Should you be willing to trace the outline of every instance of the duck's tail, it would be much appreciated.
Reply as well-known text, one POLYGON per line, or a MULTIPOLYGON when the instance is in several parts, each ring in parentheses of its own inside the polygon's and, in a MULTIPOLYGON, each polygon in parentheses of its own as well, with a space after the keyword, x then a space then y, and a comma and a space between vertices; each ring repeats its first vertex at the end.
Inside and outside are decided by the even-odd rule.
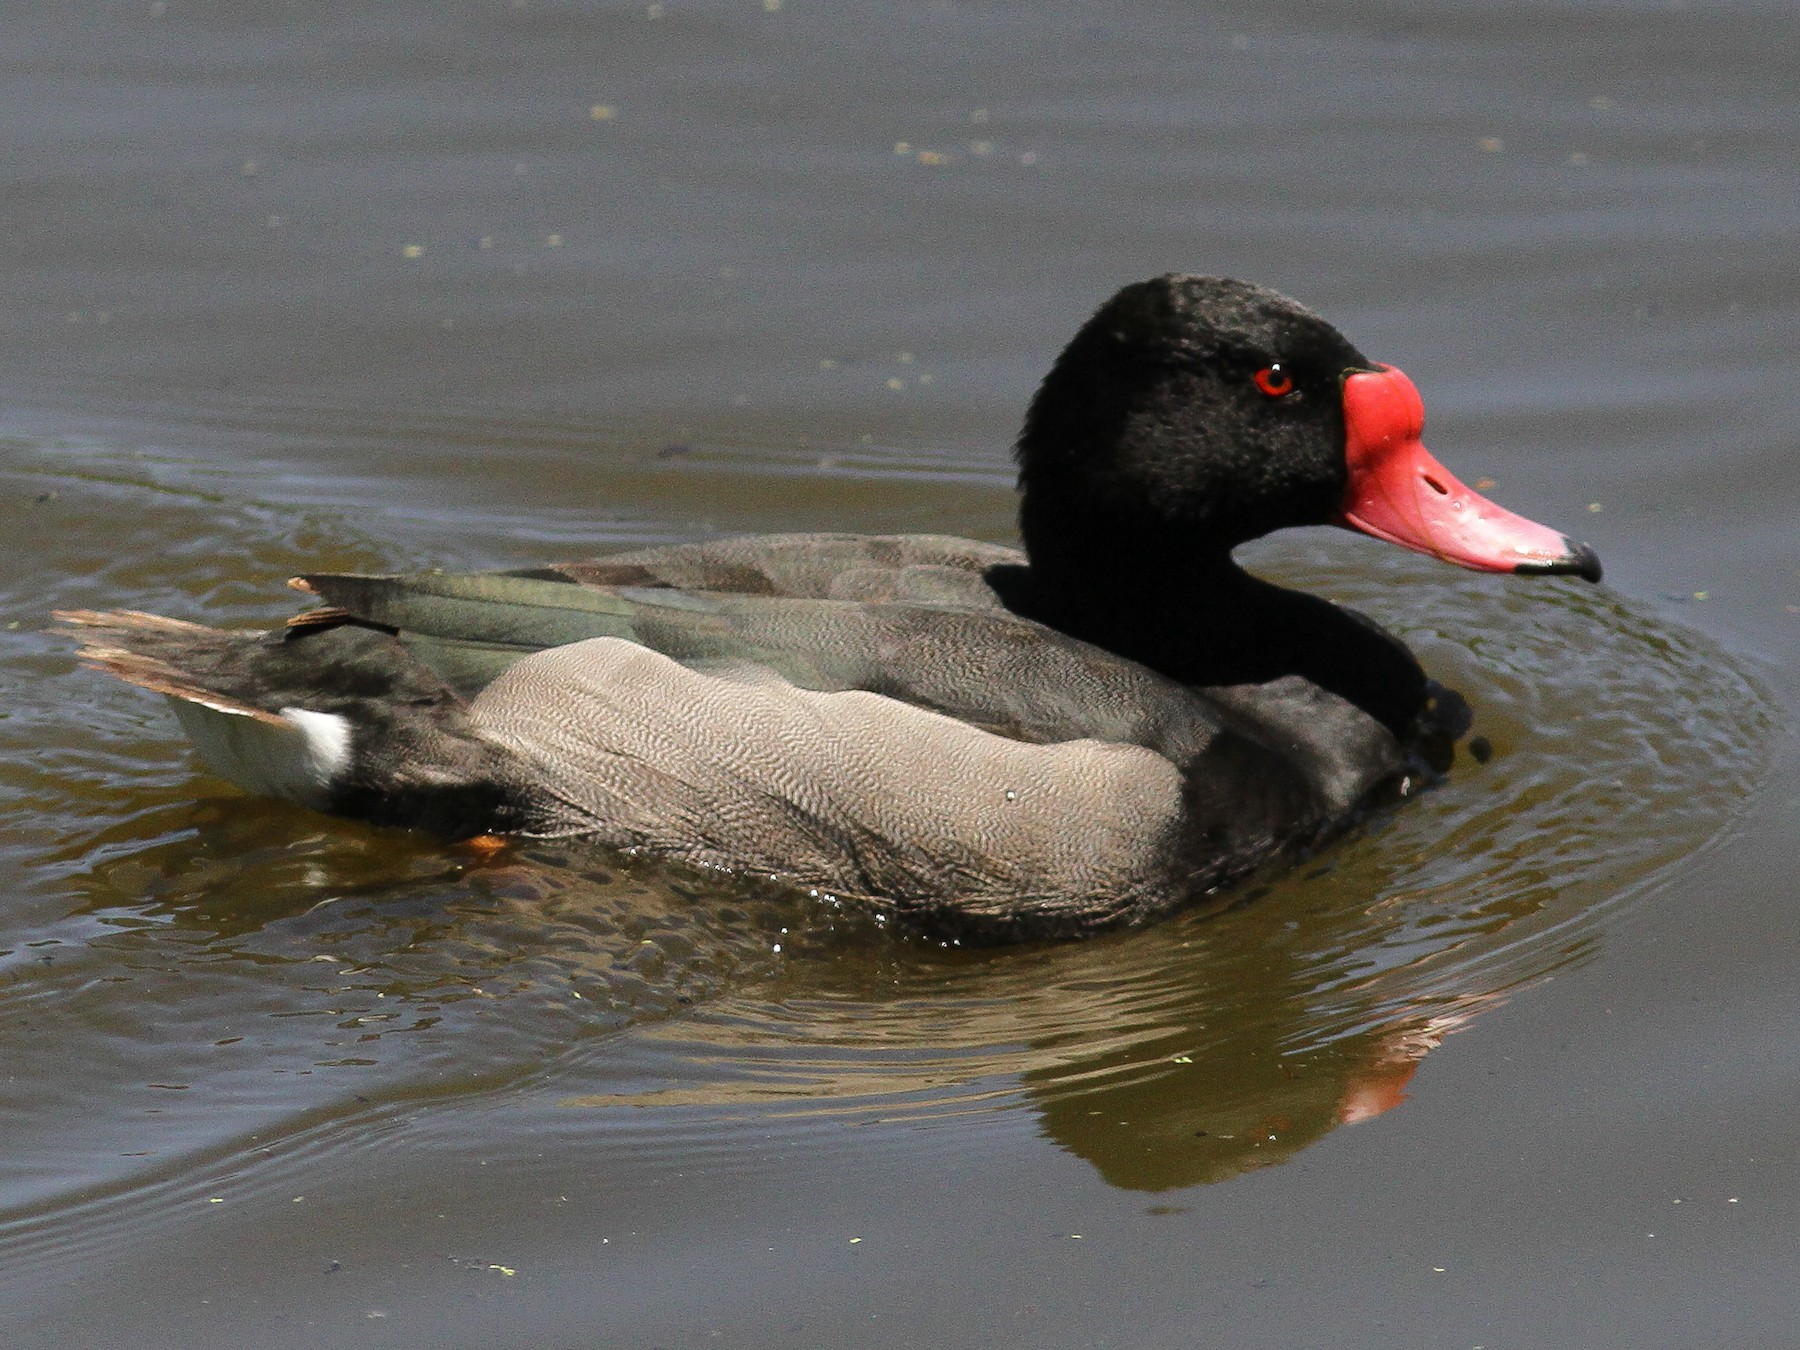
POLYGON ((337 814, 390 823, 417 825, 454 837, 526 828, 529 774, 510 751, 483 735, 469 720, 463 700, 401 645, 391 631, 318 611, 283 631, 232 632, 131 610, 57 612, 59 622, 80 630, 80 657, 86 666, 165 695, 208 767, 248 790, 337 814))

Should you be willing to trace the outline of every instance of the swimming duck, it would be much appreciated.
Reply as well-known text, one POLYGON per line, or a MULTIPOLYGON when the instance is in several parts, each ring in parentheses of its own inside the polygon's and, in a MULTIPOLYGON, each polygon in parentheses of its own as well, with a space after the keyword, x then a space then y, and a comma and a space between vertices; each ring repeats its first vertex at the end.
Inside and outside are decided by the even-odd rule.
POLYGON ((526 570, 468 575, 307 575, 289 583, 323 602, 275 632, 228 632, 132 611, 72 612, 89 665, 166 695, 206 763, 246 788, 337 814, 461 836, 570 836, 857 899, 941 937, 984 939, 1082 934, 1159 915, 1330 829, 1399 778, 1430 695, 1427 677, 1401 642, 1361 615, 1250 576, 1232 560, 1234 547, 1280 527, 1336 523, 1475 570, 1600 578, 1594 551, 1478 497, 1424 450, 1422 400, 1401 371, 1371 362, 1325 320, 1271 289, 1231 279, 1171 274, 1123 288, 1083 325, 1041 384, 1018 439, 1021 550, 937 535, 796 534, 712 540, 526 570))

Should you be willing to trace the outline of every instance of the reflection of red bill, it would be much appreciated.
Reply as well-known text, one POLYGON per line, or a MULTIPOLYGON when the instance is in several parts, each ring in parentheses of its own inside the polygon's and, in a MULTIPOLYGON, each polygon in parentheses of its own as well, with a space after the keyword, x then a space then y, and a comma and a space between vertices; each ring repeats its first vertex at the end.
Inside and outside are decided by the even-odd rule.
POLYGON ((1425 409, 1415 385, 1395 367, 1349 374, 1342 383, 1349 479, 1337 524, 1473 570, 1535 574, 1573 574, 1594 582, 1601 579, 1601 566, 1593 550, 1547 527, 1507 511, 1474 492, 1446 470, 1421 443, 1425 409))
POLYGON ((1406 1100, 1408 1087, 1424 1057, 1439 1046, 1447 1036, 1461 1030, 1480 1013, 1505 1001, 1499 992, 1465 996, 1427 1017, 1396 1021, 1377 1038, 1374 1058, 1351 1074, 1339 1102, 1338 1119, 1342 1125, 1367 1120, 1393 1109, 1406 1100))
POLYGON ((1397 1106, 1407 1098, 1406 1090, 1417 1070, 1419 1062, 1416 1058, 1397 1061, 1386 1061, 1352 1077, 1339 1104, 1338 1119, 1341 1124, 1357 1123, 1381 1115, 1397 1106))

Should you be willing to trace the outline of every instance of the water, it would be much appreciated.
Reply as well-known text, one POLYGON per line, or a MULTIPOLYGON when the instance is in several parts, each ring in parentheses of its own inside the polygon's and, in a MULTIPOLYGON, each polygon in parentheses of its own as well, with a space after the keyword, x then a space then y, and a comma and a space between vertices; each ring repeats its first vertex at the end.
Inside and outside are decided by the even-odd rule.
POLYGON ((1800 615, 1793 355, 1800 328, 1791 17, 1779 6, 1502 5, 1155 8, 1110 17, 1070 8, 484 4, 335 9, 169 3, 13 15, 8 36, 0 460, 13 544, 0 566, 5 905, 0 911, 0 1228, 7 1344, 604 1344, 1771 1344, 1798 1311, 1786 1259, 1797 1233, 1790 859, 1800 795, 1791 737, 1800 615), (743 529, 929 530, 1010 539, 1009 439, 1035 380, 1086 312, 1124 281, 1174 268, 1243 274, 1300 295, 1422 386, 1436 453, 1508 506, 1593 540, 1609 585, 1476 577, 1329 531, 1256 545, 1255 568, 1376 613, 1471 702, 1494 756, 1214 909, 1090 943, 966 954, 893 938, 853 910, 560 846, 480 859, 244 797, 198 772, 159 701, 85 675, 40 628, 49 608, 132 606, 225 624, 280 620, 297 570, 508 566, 743 529))

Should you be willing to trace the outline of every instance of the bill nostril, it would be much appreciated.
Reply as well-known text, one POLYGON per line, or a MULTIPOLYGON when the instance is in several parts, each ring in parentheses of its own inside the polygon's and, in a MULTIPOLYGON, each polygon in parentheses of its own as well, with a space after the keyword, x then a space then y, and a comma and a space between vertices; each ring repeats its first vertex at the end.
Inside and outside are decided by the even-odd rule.
POLYGON ((1449 490, 1442 484, 1429 474, 1425 474, 1423 477, 1426 484, 1432 489, 1440 495, 1449 495, 1449 490))

